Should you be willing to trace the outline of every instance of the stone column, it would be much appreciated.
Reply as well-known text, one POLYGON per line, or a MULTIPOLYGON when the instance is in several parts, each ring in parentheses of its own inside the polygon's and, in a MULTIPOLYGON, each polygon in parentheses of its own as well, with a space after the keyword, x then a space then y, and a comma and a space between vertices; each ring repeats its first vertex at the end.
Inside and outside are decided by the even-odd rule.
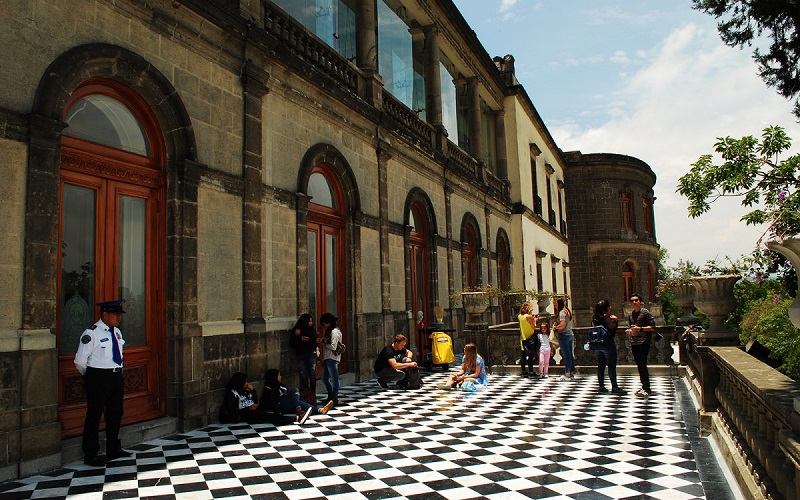
POLYGON ((507 163, 506 134, 504 115, 504 110, 502 109, 495 112, 495 122, 496 138, 495 136, 497 155, 497 175, 500 180, 502 180, 506 187, 506 191, 503 195, 508 196, 508 190, 510 187, 510 182, 507 163))
POLYGON ((440 62, 438 36, 438 30, 435 25, 429 25, 422 28, 425 38, 425 71, 426 107, 427 121, 434 127, 434 144, 436 149, 440 151, 446 151, 447 145, 447 133, 443 125, 442 110, 440 62))
POLYGON ((361 71, 361 78, 359 78, 359 92, 361 97, 378 109, 382 108, 382 94, 383 82, 379 75, 377 66, 378 54, 376 16, 376 0, 358 0, 356 7, 356 63, 361 71))
MULTIPOLYGON (((9 332, 0 335, 0 360, 3 365, 3 391, 6 396, 0 408, 3 424, 0 434, 3 444, 0 466, 7 466, 16 477, 15 462, 19 464, 18 474, 25 477, 61 465, 61 428, 58 420, 57 401, 58 387, 53 382, 58 380, 58 358, 55 335, 58 298, 56 289, 58 268, 57 264, 60 179, 60 138, 64 123, 39 115, 30 115, 27 184, 32 187, 26 200, 24 267, 22 271, 23 281, 22 328, 15 333, 9 332)), ((10 478, 4 471, 3 476, 10 478)))
POLYGON ((391 306, 391 284, 389 244, 389 206, 388 183, 388 162, 392 155, 388 151, 388 145, 380 143, 376 152, 378 165, 378 188, 379 204, 380 248, 381 290, 381 298, 382 310, 384 314, 390 314, 391 306))
POLYGON ((297 272, 296 276, 297 290, 297 312, 310 310, 309 297, 308 270, 308 206, 310 197, 304 193, 298 192, 295 197, 296 201, 296 260, 297 272))
POLYGON ((470 77, 466 79, 467 83, 468 115, 468 124, 470 152, 474 158, 481 160, 484 155, 484 150, 481 138, 481 118, 479 90, 477 77, 470 77))
MULTIPOLYGON (((262 138, 264 134, 262 123, 263 97, 269 92, 266 83, 268 75, 261 69, 245 61, 241 78, 243 105, 243 156, 242 175, 244 182, 243 205, 242 209, 243 219, 242 245, 243 261, 243 318, 246 343, 259 343, 266 329, 263 311, 263 278, 262 223, 263 171, 262 138)), ((264 364, 256 360, 247 359, 248 371, 252 373, 259 371, 264 364)), ((247 348, 246 353, 260 353, 263 349, 247 348)))
MULTIPOLYGON (((455 291, 454 272, 454 258, 452 212, 452 200, 453 188, 446 180, 443 187, 445 202, 445 221, 447 262, 448 282, 448 295, 455 291)), ((452 307, 450 307, 450 312, 448 315, 453 321, 452 307)), ((452 324, 451 327, 455 328, 456 324, 452 324)))

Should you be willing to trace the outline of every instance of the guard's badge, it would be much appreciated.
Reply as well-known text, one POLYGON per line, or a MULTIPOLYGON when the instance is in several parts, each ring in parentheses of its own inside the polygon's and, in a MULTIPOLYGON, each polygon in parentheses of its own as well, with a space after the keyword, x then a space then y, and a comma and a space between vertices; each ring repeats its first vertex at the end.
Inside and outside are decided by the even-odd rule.
POLYGON ((88 344, 92 340, 90 335, 83 335, 81 338, 81 342, 84 344, 88 344))

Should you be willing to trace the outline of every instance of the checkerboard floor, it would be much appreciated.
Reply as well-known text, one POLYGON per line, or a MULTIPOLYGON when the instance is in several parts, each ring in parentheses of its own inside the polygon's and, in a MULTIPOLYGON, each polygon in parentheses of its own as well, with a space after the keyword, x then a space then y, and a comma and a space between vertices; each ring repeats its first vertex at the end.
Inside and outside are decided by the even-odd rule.
POLYGON ((324 416, 314 416, 304 425, 215 425, 130 447, 135 456, 111 462, 106 468, 91 468, 79 462, 47 474, 0 484, 0 498, 133 498, 396 499, 539 498, 566 499, 603 499, 648 498, 677 500, 707 497, 681 414, 674 384, 684 384, 666 377, 653 377, 654 395, 645 400, 636 397, 637 376, 621 376, 621 384, 629 390, 628 395, 596 394, 596 378, 587 374, 572 382, 551 379, 535 381, 512 375, 494 375, 488 389, 473 394, 439 389, 448 374, 435 373, 424 376, 424 387, 418 391, 380 390, 374 380, 343 388, 339 406, 324 416))

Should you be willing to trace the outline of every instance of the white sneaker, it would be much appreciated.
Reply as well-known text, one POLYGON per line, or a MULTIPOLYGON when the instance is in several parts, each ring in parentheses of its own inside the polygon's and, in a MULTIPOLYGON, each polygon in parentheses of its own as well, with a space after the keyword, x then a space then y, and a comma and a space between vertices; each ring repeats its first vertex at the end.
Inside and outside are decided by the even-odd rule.
POLYGON ((566 377, 565 375, 561 375, 558 380, 561 381, 569 381, 571 377, 566 377))
POLYGON ((311 414, 313 409, 309 406, 300 417, 298 421, 299 425, 303 425, 307 421, 311 414))
POLYGON ((642 388, 641 388, 635 392, 635 394, 636 396, 645 398, 649 397, 651 393, 642 388))

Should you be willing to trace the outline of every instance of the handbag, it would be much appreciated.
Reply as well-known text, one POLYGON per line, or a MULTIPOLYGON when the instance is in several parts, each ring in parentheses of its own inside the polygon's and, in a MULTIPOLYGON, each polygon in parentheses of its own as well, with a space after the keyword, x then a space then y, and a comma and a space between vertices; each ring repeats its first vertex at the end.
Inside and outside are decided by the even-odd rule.
POLYGON ((530 353, 534 352, 538 352, 540 348, 540 342, 537 334, 534 334, 527 338, 528 339, 523 339, 522 342, 523 348, 526 352, 530 353))

